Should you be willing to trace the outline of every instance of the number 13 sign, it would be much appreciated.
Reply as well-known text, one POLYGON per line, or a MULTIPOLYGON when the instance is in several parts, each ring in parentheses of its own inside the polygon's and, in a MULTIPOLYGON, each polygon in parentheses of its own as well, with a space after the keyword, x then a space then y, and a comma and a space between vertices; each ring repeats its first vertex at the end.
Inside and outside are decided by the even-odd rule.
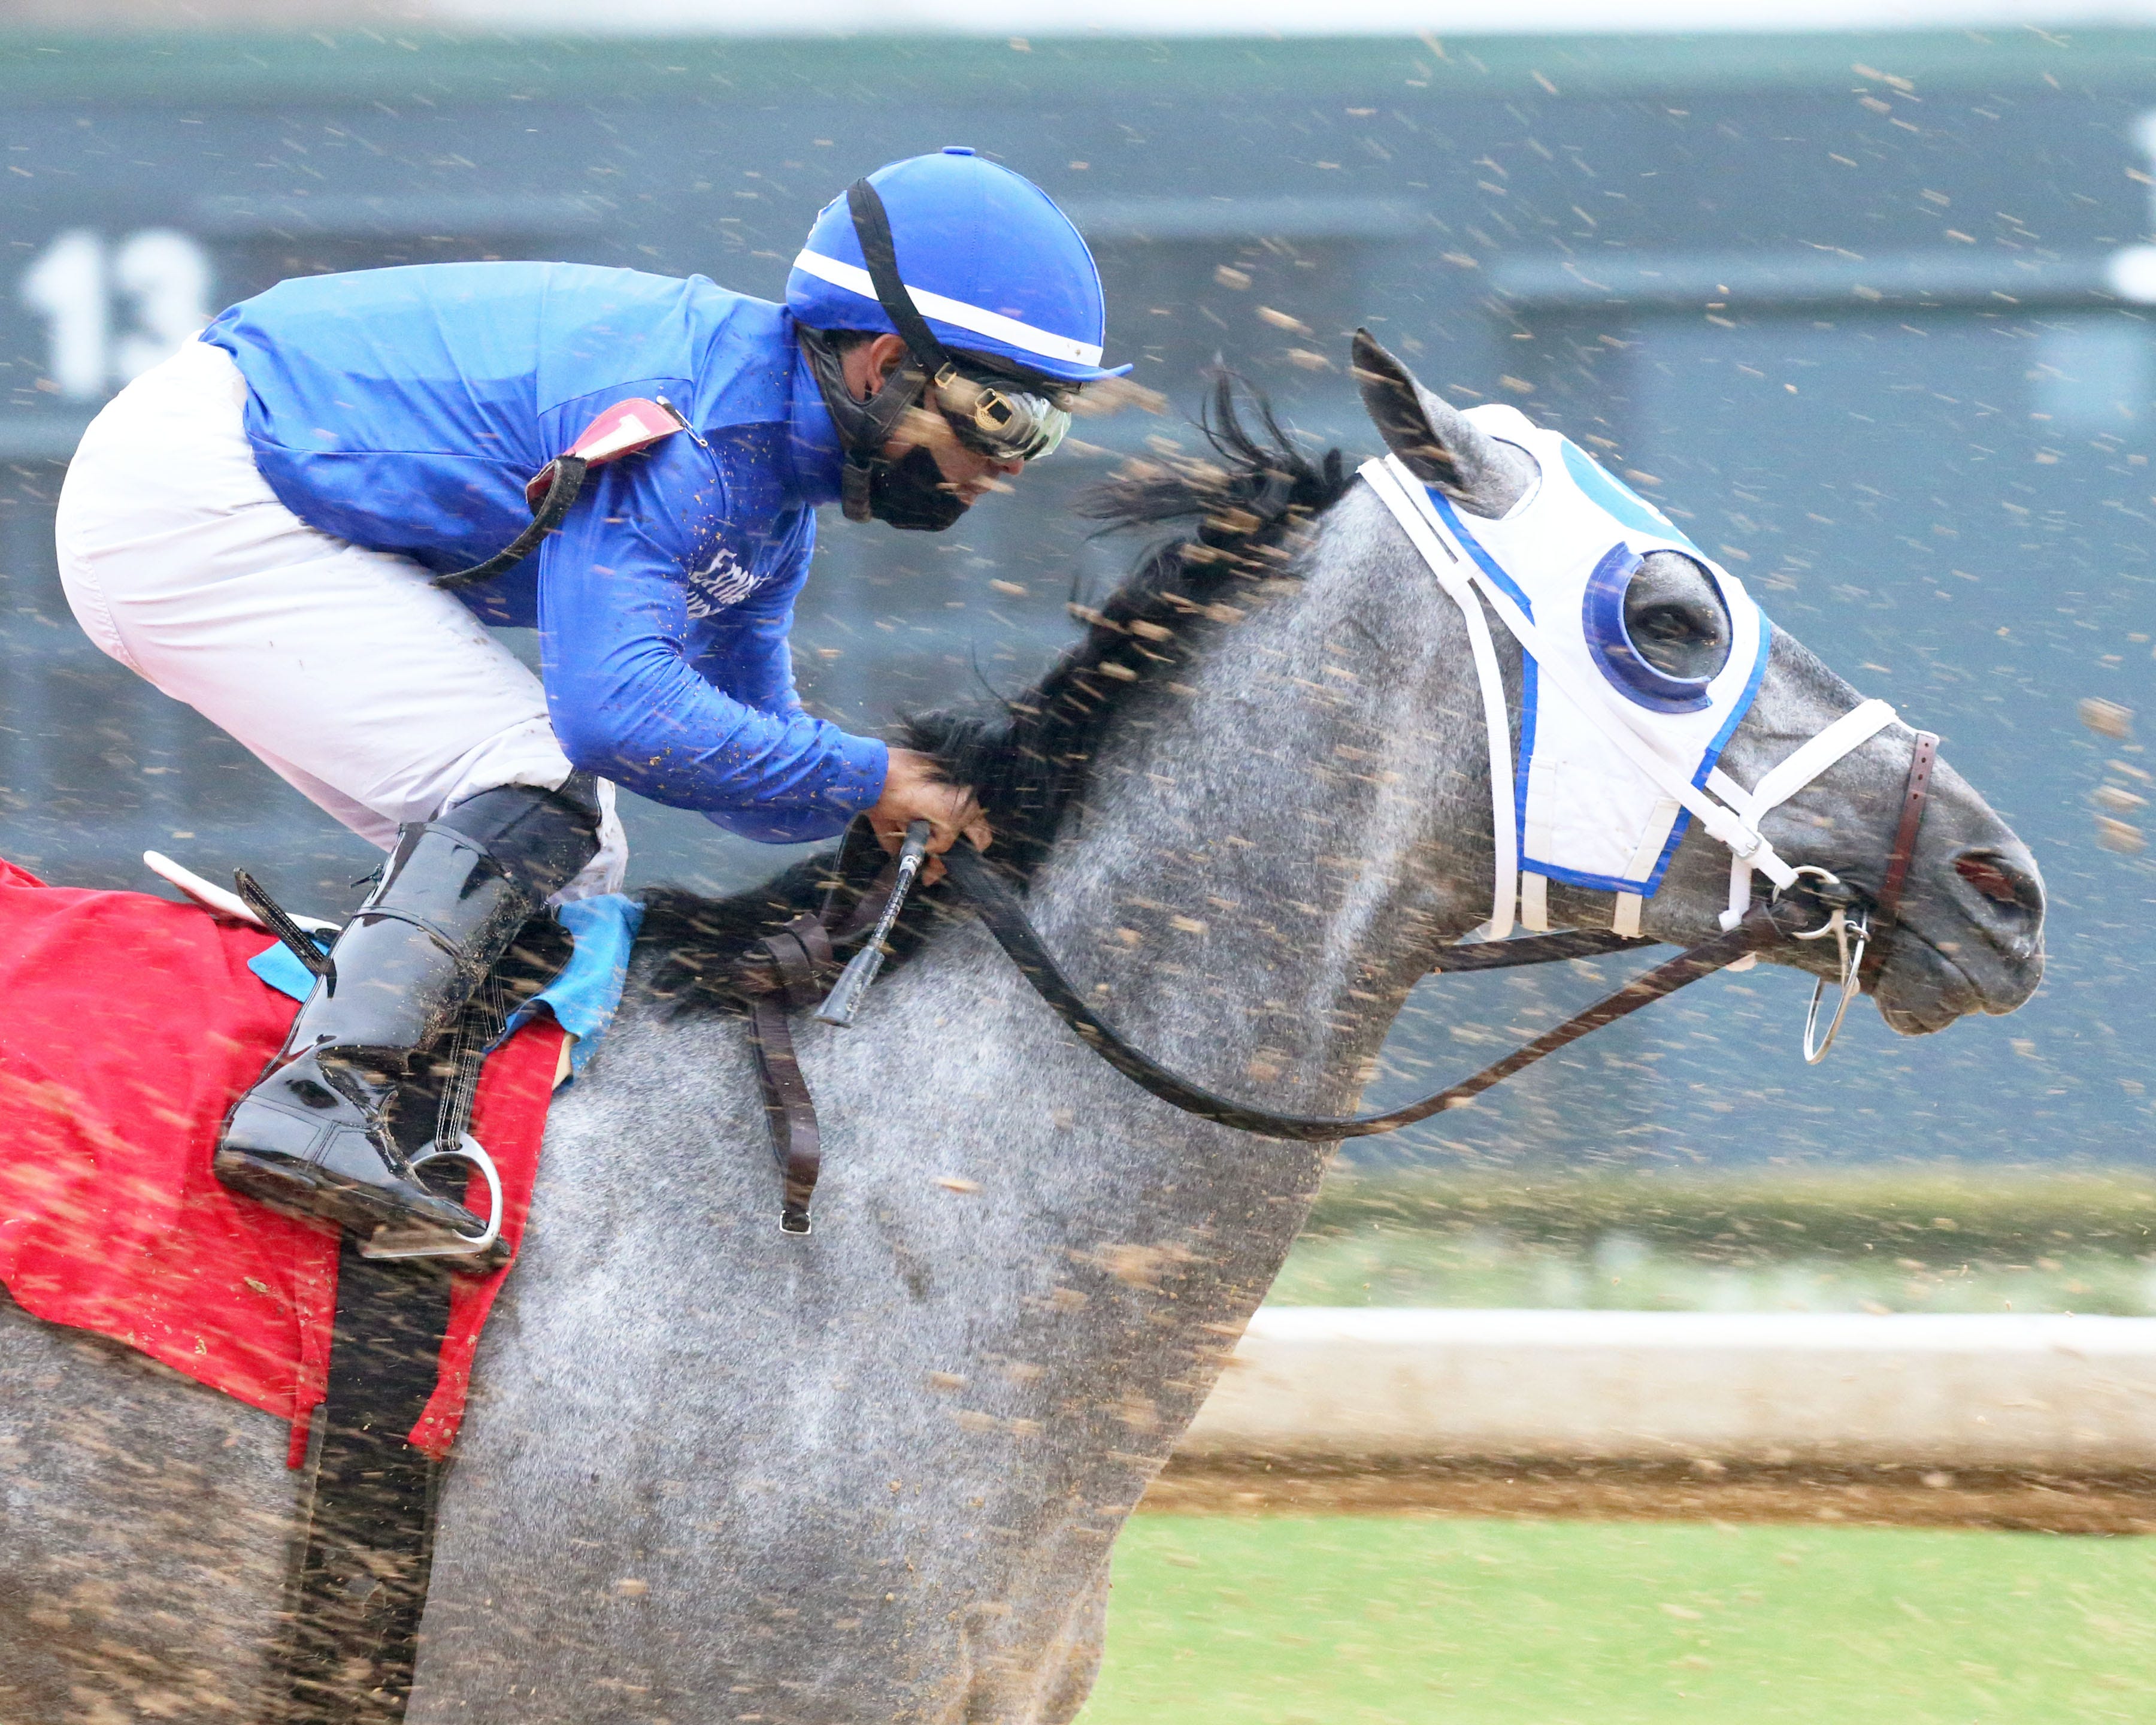
POLYGON ((93 228, 74 228, 57 235, 25 271, 18 285, 21 301, 47 321, 47 375, 64 400, 96 402, 162 360, 209 321, 213 279, 209 254, 196 239, 171 228, 145 228, 110 244, 93 228), (116 328, 115 300, 124 303, 132 316, 116 328))

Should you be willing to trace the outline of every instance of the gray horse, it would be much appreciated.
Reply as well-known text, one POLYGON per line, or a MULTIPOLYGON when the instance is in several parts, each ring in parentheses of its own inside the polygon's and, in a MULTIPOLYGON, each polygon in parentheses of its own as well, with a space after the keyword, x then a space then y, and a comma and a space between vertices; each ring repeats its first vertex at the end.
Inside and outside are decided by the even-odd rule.
MULTIPOLYGON (((1101 1653, 1111 1547, 1280 1267, 1327 1165, 1324 1149, 1239 1135, 1174 1112, 1112 1074, 1049 1014, 976 925, 929 900, 911 945, 850 1033, 800 1027, 828 1153, 813 1236, 786 1236, 743 1026, 707 984, 740 935, 807 890, 788 879, 723 905, 660 895, 604 1060, 555 1106, 531 1231, 481 1349, 475 1400, 444 1492, 412 1719, 432 1725, 1068 1722, 1087 1696, 1101 1653)), ((1040 928, 1081 984, 1145 1048, 1209 1087, 1308 1111, 1348 1112, 1401 1002, 1443 944, 1486 916, 1492 845, 1486 740, 1462 620, 1367 486, 1228 417, 1214 424, 1217 458, 1132 471, 1105 506, 1126 523, 1199 517, 1197 536, 1152 557, 1045 682, 994 721, 924 720, 916 737, 982 785, 1040 928)), ((100 1341, 42 1326, 9 1306, 0 1325, 0 1717, 10 1722, 254 1717, 300 1492, 277 1423, 100 1341)), ((1877 1003, 1911 1034, 2024 1002, 2040 978, 2042 890, 2030 853, 1958 776, 1941 768, 1877 1003)), ((1355 356, 1374 420, 1396 453, 1471 512, 1502 513, 1533 477, 1518 450, 1486 439, 1369 343, 1355 356)), ((1768 822, 1782 854, 1876 889, 1913 743, 1891 726, 1768 822)), ((1762 691, 1724 762, 1745 783, 1856 701, 1812 655, 1778 632, 1762 691)), ((1634 631, 1677 673, 1713 645, 1722 613, 1697 569, 1666 557, 1634 584, 1634 631)), ((1645 915, 1648 933, 1687 944, 1713 932, 1727 857, 1694 830, 1645 915)), ((1606 925, 1606 896, 1558 890, 1558 924, 1606 925)))

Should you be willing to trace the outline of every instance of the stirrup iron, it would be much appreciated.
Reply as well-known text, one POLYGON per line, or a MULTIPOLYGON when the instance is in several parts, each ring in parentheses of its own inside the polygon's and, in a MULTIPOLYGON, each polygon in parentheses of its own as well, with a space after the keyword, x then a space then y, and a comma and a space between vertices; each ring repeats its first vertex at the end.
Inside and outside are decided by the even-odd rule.
POLYGON ((455 1244, 442 1243, 436 1235, 412 1230, 393 1234, 386 1224, 364 1240, 355 1242, 360 1256, 372 1260, 476 1257, 491 1250, 499 1238, 504 1206, 502 1186, 495 1163, 477 1139, 466 1132, 456 1147, 441 1147, 438 1140, 409 1159, 414 1173, 431 1162, 454 1158, 469 1163, 480 1173, 488 1189, 490 1203, 486 1226, 480 1235, 468 1239, 459 1235, 455 1244))

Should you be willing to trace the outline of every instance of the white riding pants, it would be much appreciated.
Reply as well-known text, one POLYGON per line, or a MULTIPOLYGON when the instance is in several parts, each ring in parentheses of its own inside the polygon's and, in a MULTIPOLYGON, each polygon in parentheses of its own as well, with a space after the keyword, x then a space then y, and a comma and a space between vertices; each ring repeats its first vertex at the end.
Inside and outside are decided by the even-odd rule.
MULTIPOLYGON (((427 572, 408 558, 358 547, 311 528, 278 501, 258 470, 244 430, 244 378, 223 349, 194 341, 121 391, 90 424, 68 471, 55 517, 60 579, 77 621, 103 651, 227 731, 291 785, 355 833, 388 850, 403 824, 429 820, 481 791, 511 784, 557 788, 573 770, 552 732, 541 682, 458 600, 429 584, 427 572)), ((628 854, 610 784, 601 782, 605 814, 601 854, 559 896, 566 900, 619 889, 628 854)))

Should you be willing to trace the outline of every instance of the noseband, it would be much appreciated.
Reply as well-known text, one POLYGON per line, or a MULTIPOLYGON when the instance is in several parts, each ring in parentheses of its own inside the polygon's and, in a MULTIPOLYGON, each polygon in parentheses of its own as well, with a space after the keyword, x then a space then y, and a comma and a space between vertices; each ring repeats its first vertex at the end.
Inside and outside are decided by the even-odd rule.
POLYGON ((1837 1005, 1823 1040, 1817 1036, 1817 1022, 1826 983, 1824 977, 1816 983, 1804 1028, 1803 1047, 1806 1064, 1820 1064, 1832 1046, 1851 1003, 1864 980, 1877 976, 1884 952, 1898 922, 1902 899, 1928 796, 1939 741, 1936 733, 1918 731, 1907 778, 1898 823, 1879 891, 1867 907, 1829 870, 1804 867, 1798 873, 1819 877, 1812 893, 1831 909, 1827 922, 1817 929, 1790 936, 1804 942, 1834 936, 1838 944, 1840 972, 1837 1005))

